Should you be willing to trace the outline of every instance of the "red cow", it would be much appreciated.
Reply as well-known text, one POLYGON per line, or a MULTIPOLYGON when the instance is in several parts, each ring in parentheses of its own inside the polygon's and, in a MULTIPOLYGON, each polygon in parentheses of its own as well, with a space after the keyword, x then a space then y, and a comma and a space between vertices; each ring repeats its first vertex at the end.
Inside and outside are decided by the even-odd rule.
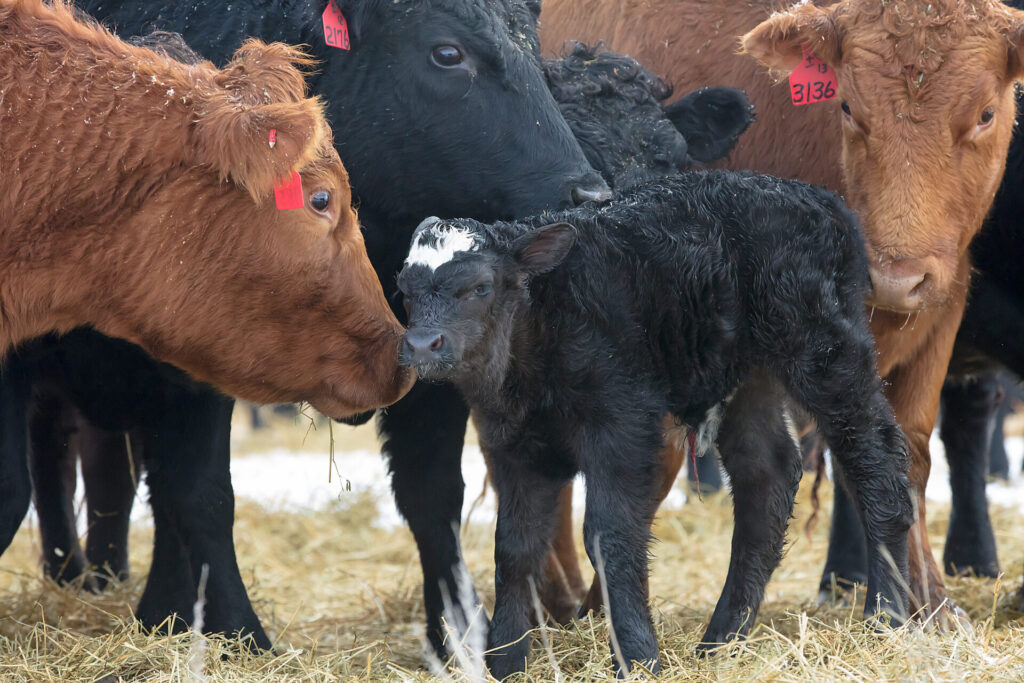
POLYGON ((98 25, 77 18, 68 5, 37 0, 0 0, 0 350, 40 334, 86 325, 127 340, 232 394, 264 402, 307 400, 326 413, 340 417, 395 402, 413 381, 397 362, 397 345, 402 329, 390 311, 366 253, 357 218, 351 208, 348 177, 334 149, 320 101, 307 97, 301 68, 310 62, 300 52, 280 44, 246 43, 224 70, 207 63, 185 65, 122 41, 98 25), (273 188, 295 172, 300 182, 297 209, 277 210, 273 188))

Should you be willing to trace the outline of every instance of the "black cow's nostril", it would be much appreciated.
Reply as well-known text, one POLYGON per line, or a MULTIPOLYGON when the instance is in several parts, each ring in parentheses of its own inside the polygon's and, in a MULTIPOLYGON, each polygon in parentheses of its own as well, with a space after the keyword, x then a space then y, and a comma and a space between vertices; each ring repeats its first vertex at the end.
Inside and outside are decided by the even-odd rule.
POLYGON ((442 348, 444 341, 444 336, 439 334, 429 345, 429 350, 436 352, 442 348))
POLYGON ((571 191, 573 202, 578 205, 588 201, 605 201, 611 198, 612 194, 609 188, 602 181, 599 185, 594 185, 589 187, 578 185, 573 186, 571 191))
POLYGON ((412 330, 406 333, 405 339, 406 355, 413 364, 435 361, 445 345, 445 339, 442 333, 435 331, 412 330))

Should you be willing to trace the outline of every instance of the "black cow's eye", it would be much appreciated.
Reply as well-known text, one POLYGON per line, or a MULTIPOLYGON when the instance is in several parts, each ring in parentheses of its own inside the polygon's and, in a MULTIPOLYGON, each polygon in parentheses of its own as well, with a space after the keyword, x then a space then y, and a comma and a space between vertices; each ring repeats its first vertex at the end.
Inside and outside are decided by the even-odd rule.
POLYGON ((488 284, 478 284, 474 290, 474 294, 479 297, 487 296, 492 290, 492 285, 488 284))
POLYGON ((841 104, 841 108, 843 112, 847 115, 851 115, 851 111, 849 106, 847 102, 842 100, 841 104))
POLYGON ((982 113, 979 120, 979 125, 986 125, 990 123, 993 119, 995 113, 993 107, 987 107, 982 113))
POLYGON ((329 206, 330 202, 330 194, 324 189, 313 194, 310 198, 310 204, 314 210, 321 212, 325 211, 329 206))
POLYGON ((443 68, 452 68, 457 66, 465 60, 462 51, 457 47, 453 45, 439 45, 434 47, 431 53, 431 59, 437 65, 443 68))

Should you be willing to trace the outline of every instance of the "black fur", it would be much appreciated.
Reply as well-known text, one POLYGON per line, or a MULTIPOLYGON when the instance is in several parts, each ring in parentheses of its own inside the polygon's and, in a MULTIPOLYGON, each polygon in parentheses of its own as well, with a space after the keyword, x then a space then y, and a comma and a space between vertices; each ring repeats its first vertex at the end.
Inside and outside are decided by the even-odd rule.
POLYGON ((621 192, 638 184, 724 157, 754 119, 751 106, 742 91, 727 87, 705 88, 691 93, 665 108, 664 103, 672 94, 671 87, 630 57, 609 51, 601 44, 591 46, 573 41, 562 58, 544 60, 543 68, 549 86, 564 116, 592 166, 597 169, 615 190, 621 192))
MULTIPOLYGON (((905 440, 882 393, 862 304, 868 281, 862 235, 851 212, 832 193, 797 182, 739 173, 695 171, 644 186, 605 206, 590 205, 521 222, 484 225, 471 219, 423 222, 398 281, 409 308, 409 327, 401 355, 425 379, 453 382, 466 396, 476 417, 482 445, 490 454, 499 503, 495 559, 496 602, 489 640, 491 672, 500 678, 523 669, 531 623, 530 578, 541 576, 551 534, 558 491, 579 471, 588 479, 584 539, 592 562, 603 560, 616 636, 627 663, 638 660, 657 671, 657 647, 647 600, 647 547, 658 485, 662 417, 667 413, 714 438, 716 411, 726 406, 718 446, 733 485, 736 525, 728 581, 701 644, 708 648, 749 631, 769 577, 781 557, 785 529, 801 471, 797 445, 764 451, 762 435, 787 433, 782 401, 787 393, 819 420, 843 465, 871 539, 869 590, 892 615, 905 617, 906 532, 911 521, 905 440), (457 231, 464 232, 454 257, 433 271, 421 251, 433 243, 451 244, 457 231), (878 546, 886 547, 904 576, 893 576, 878 546)), ((874 596, 865 611, 875 613, 874 596)))

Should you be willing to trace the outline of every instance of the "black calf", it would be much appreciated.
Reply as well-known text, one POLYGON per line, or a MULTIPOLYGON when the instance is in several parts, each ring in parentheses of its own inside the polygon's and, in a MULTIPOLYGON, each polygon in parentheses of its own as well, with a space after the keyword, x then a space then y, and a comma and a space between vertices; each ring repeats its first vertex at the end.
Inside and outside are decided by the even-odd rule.
MULTIPOLYGON (((542 575, 559 491, 579 471, 587 478, 586 547, 593 563, 604 563, 613 628, 627 664, 637 660, 657 671, 657 647, 647 599, 647 547, 659 484, 662 418, 667 412, 697 431, 702 451, 716 440, 734 487, 736 524, 728 580, 701 644, 709 648, 750 630, 770 574, 781 557, 784 532, 800 475, 800 457, 782 400, 788 394, 819 421, 842 464, 870 537, 869 591, 897 619, 907 615, 905 535, 911 520, 905 441, 882 394, 862 304, 868 278, 862 238, 853 216, 832 193, 792 181, 737 173, 711 172, 679 175, 639 189, 604 207, 589 205, 525 222, 486 226, 474 221, 429 219, 418 228, 399 282, 409 308, 410 331, 402 353, 423 379, 453 382, 467 396, 490 459, 499 503, 495 559, 496 602, 489 642, 491 671, 500 678, 522 669, 530 646, 525 634, 532 623, 529 580, 542 575), (764 450, 762 435, 788 436, 786 448, 764 450), (894 575, 879 548, 884 546, 904 576, 894 575)), ((873 596, 865 610, 872 615, 877 607, 873 596)))

